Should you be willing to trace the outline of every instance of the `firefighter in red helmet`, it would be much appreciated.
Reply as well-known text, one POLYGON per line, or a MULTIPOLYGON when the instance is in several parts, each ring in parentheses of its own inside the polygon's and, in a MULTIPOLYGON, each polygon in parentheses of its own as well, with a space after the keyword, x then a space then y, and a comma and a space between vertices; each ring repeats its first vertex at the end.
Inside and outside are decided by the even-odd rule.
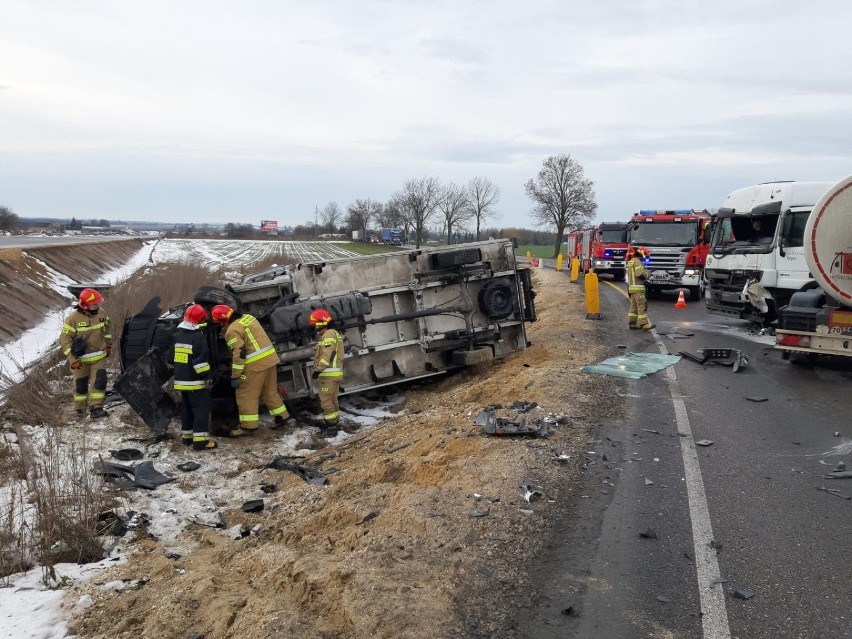
MULTIPOLYGON (((232 365, 231 384, 235 391, 241 431, 251 431, 259 429, 259 403, 261 399, 274 419, 273 428, 284 426, 288 428, 295 427, 296 423, 289 413, 278 391, 277 380, 277 366, 279 359, 272 342, 256 318, 249 314, 241 314, 225 304, 212 307, 211 318, 213 322, 224 327, 224 338, 232 353, 232 365)), ((233 432, 232 436, 242 433, 233 432)))
POLYGON ((181 440, 184 445, 192 445, 196 451, 216 449, 217 443, 209 438, 209 428, 211 412, 211 400, 212 374, 206 337, 202 329, 206 325, 207 313, 204 307, 198 304, 191 304, 184 312, 183 320, 178 326, 175 332, 172 346, 167 359, 174 369, 174 389, 181 394, 181 440))
POLYGON ((322 307, 313 311, 309 318, 309 324, 317 330, 317 340, 312 377, 319 380, 319 388, 318 393, 325 423, 324 434, 330 435, 336 434, 339 417, 339 406, 338 395, 343 373, 344 350, 343 339, 339 332, 331 327, 333 320, 329 312, 322 307))
POLYGON ((106 360, 111 355, 112 341, 109 316, 102 306, 103 296, 94 288, 85 288, 80 293, 74 309, 64 321, 60 336, 60 345, 64 356, 68 358, 72 376, 73 405, 79 417, 84 417, 88 405, 90 417, 94 419, 105 417, 109 414, 102 408, 106 392, 107 382, 106 360))

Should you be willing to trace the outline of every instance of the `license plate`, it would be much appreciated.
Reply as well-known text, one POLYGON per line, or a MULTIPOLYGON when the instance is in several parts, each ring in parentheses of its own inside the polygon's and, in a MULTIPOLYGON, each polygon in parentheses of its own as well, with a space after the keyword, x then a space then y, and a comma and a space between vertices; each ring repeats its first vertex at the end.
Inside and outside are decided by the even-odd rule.
POLYGON ((670 279, 669 273, 665 271, 652 271, 650 279, 653 280, 666 280, 670 279))
POLYGON ((852 335, 852 312, 835 310, 831 310, 829 314, 829 328, 831 334, 840 335, 852 335))

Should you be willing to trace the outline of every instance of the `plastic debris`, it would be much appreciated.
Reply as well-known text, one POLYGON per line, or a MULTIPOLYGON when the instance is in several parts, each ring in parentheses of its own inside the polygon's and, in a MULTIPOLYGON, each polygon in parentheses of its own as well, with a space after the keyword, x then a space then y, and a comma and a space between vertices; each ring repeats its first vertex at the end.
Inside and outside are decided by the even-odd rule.
POLYGON ((525 481, 519 485, 522 497, 526 503, 530 503, 537 497, 542 497, 543 493, 533 487, 530 483, 525 481))
MULTIPOLYGON (((733 372, 738 372, 747 366, 749 360, 748 356, 738 349, 724 347, 720 348, 705 347, 697 349, 697 355, 683 350, 679 354, 693 361, 702 365, 710 362, 721 365, 732 367, 733 372)), ((669 339, 675 339, 671 335, 669 339)), ((691 335, 682 335, 687 337, 691 335)))
POLYGON ((356 525, 361 525, 370 521, 378 516, 377 512, 372 511, 363 517, 356 525))
POLYGON ((752 402, 759 403, 768 401, 768 398, 759 396, 747 396, 745 399, 752 402))
POLYGON ((175 466, 180 470, 186 472, 194 471, 201 467, 200 463, 193 461, 188 461, 175 466))
POLYGON ((575 615, 575 611, 573 606, 569 606, 561 610, 561 614, 568 616, 573 616, 575 615))
POLYGON ((716 541, 715 539, 708 542, 708 546, 713 549, 714 549, 718 552, 717 553, 721 551, 723 547, 723 543, 716 541))
POLYGON ((299 475, 305 481, 310 484, 323 485, 327 483, 327 477, 319 473, 315 470, 311 468, 296 462, 291 458, 280 456, 276 456, 266 467, 280 470, 287 470, 299 475))
POLYGON ((144 456, 141 450, 133 448, 124 448, 126 449, 113 450, 109 450, 110 455, 120 461, 133 461, 143 459, 144 456))
POLYGON ((268 494, 276 492, 278 489, 278 485, 274 484, 265 483, 260 486, 260 489, 263 493, 268 494))
POLYGON ((670 601, 671 600, 667 597, 663 595, 659 595, 655 597, 657 601, 663 603, 669 603, 670 601))
POLYGON ((643 353, 629 352, 622 356, 607 359, 597 364, 584 366, 582 372, 637 379, 650 375, 678 362, 681 358, 677 355, 665 355, 654 353, 643 353))
POLYGON ((515 411, 521 413, 528 412, 539 406, 536 402, 519 401, 515 401, 511 404, 510 408, 515 411))
POLYGON ((729 580, 720 576, 715 578, 711 581, 710 587, 712 588, 716 586, 717 585, 727 583, 729 582, 729 580))
POLYGON ((493 573, 493 570, 489 567, 484 565, 479 567, 478 572, 487 578, 491 577, 493 573))
POLYGON ((823 475, 822 477, 826 478, 837 479, 847 479, 852 478, 852 471, 834 471, 829 475, 823 475))
POLYGON ((152 490, 160 485, 174 481, 175 478, 163 474, 156 470, 150 460, 135 466, 128 466, 111 462, 95 461, 93 468, 94 472, 105 477, 122 488, 129 486, 152 490))
POLYGON ((697 445, 706 447, 712 445, 714 442, 714 440, 709 440, 703 439, 695 442, 696 444, 697 445))
POLYGON ((734 592, 734 597, 745 600, 751 599, 755 594, 753 591, 745 589, 739 589, 734 592))
POLYGON ((819 490, 838 497, 842 498, 846 500, 852 500, 852 496, 847 496, 843 494, 837 489, 831 489, 823 486, 816 488, 819 490))
POLYGON ((657 533, 653 529, 649 527, 645 531, 638 533, 639 537, 649 539, 658 539, 657 533))
POLYGON ((482 511, 474 509, 468 510, 468 516, 474 518, 478 518, 488 516, 490 511, 487 509, 482 511))
POLYGON ((250 513, 260 512, 264 510, 264 502, 261 498, 256 500, 250 500, 244 503, 241 508, 243 512, 250 513))
POLYGON ((654 485, 654 482, 651 480, 647 478, 645 478, 644 483, 646 486, 650 485, 654 485))

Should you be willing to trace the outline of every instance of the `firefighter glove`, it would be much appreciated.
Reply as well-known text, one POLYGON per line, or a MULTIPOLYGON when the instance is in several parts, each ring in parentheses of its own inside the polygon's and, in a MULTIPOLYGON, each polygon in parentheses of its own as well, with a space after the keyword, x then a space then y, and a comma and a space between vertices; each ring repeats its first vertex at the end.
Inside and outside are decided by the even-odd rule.
POLYGON ((238 377, 231 379, 231 387, 236 390, 239 386, 241 381, 242 380, 238 377))
POLYGON ((112 353, 112 348, 113 347, 110 346, 106 347, 106 351, 107 357, 110 357, 112 353))
POLYGON ((208 390, 212 389, 214 383, 213 379, 207 378, 204 383, 204 388, 208 390))
POLYGON ((318 379, 320 374, 319 371, 315 370, 312 373, 312 378, 314 379, 318 379))
POLYGON ((78 370, 82 368, 82 362, 79 360, 75 360, 71 362, 70 367, 73 370, 78 370))

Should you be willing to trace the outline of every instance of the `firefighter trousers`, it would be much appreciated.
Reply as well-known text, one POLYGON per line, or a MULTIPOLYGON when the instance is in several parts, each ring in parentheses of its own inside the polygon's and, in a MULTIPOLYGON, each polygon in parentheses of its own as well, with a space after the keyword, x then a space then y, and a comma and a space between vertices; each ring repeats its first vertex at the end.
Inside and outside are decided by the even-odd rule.
POLYGON ((628 325, 635 326, 641 327, 649 323, 647 312, 647 307, 646 296, 644 292, 633 292, 629 294, 630 303, 628 315, 628 325))
POLYGON ((77 410, 85 410, 88 402, 89 408, 100 407, 104 401, 107 384, 106 358, 89 364, 83 363, 79 369, 71 369, 72 377, 72 391, 74 407, 77 410))
POLYGON ((334 425, 338 423, 339 419, 339 404, 338 397, 340 382, 340 378, 324 377, 321 376, 318 381, 319 391, 318 393, 324 420, 329 425, 334 425))
POLYGON ((277 367, 271 367, 261 371, 247 371, 244 378, 236 390, 236 400, 239 413, 240 427, 250 431, 258 428, 259 414, 259 403, 261 399, 272 416, 280 416, 285 419, 289 416, 285 405, 278 391, 277 382, 277 367))
POLYGON ((209 428, 211 413, 211 391, 204 389, 190 391, 180 391, 181 399, 181 407, 182 439, 191 439, 196 442, 209 440, 209 428))

